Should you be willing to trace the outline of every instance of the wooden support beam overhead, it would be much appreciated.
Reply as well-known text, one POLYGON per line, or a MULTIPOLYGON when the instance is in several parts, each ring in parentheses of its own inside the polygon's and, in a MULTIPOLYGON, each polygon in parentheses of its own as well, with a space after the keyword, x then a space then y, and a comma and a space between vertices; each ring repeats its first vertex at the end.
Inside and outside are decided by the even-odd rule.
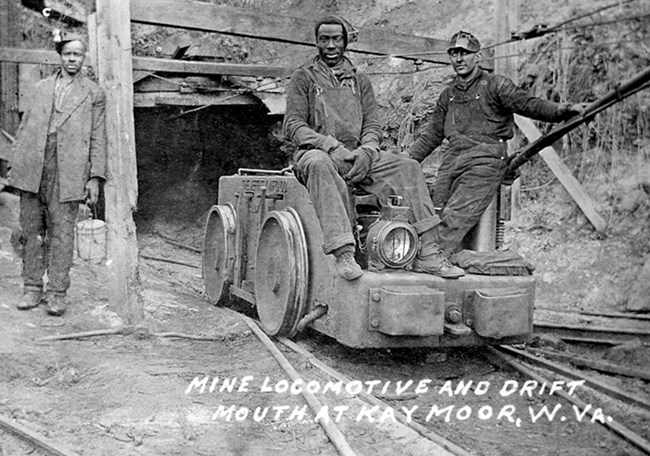
POLYGON ((133 212, 137 206, 137 172, 133 107, 133 94, 130 19, 129 0, 97 0, 97 72, 100 84, 106 90, 106 124, 108 140, 108 158, 107 181, 105 186, 107 231, 108 237, 109 305, 128 324, 136 323, 144 319, 143 300, 140 291, 141 286, 138 268, 138 249, 133 212))
MULTIPOLYGON (((314 27, 316 18, 307 19, 275 14, 263 11, 251 10, 185 0, 131 0, 131 18, 133 22, 205 31, 310 46, 314 46, 314 27)), ((350 45, 349 50, 367 54, 405 56, 420 53, 436 53, 432 54, 412 56, 412 59, 420 58, 424 61, 448 64, 447 41, 378 29, 362 28, 359 32, 358 41, 350 45)))
MULTIPOLYGON (((284 78, 289 77, 294 69, 288 67, 242 64, 234 64, 178 60, 143 57, 132 57, 132 69, 138 71, 175 73, 197 75, 227 75, 284 78)), ((56 51, 22 49, 10 47, 0 47, 0 62, 6 62, 40 64, 60 65, 60 59, 56 51)), ((91 57, 87 63, 92 63, 92 52, 91 57)))
POLYGON ((286 78, 291 76, 293 68, 273 66, 242 64, 234 64, 207 62, 201 62, 145 57, 133 57, 133 70, 150 71, 203 75, 227 75, 250 76, 263 77, 286 78))

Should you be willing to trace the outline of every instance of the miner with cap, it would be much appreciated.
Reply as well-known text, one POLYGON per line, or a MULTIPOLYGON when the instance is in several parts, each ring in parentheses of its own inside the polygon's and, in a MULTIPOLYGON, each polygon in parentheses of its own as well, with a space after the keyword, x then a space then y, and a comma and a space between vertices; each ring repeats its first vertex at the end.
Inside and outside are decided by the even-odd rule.
POLYGON ((54 75, 40 81, 36 86, 32 103, 23 116, 10 159, 9 185, 20 191, 20 239, 23 246, 23 269, 24 293, 17 303, 17 308, 22 310, 34 308, 44 301, 48 314, 58 316, 66 311, 65 295, 70 285, 70 270, 73 261, 74 245, 74 229, 80 201, 86 200, 90 204, 97 203, 100 183, 105 179, 106 161, 105 94, 101 88, 82 74, 87 45, 82 37, 68 35, 54 45, 62 63, 54 75), (47 272, 47 289, 44 288, 44 276, 47 272))
POLYGON ((558 122, 584 112, 585 104, 555 103, 532 96, 504 76, 490 74, 479 67, 481 56, 479 41, 470 33, 461 31, 451 37, 448 49, 449 58, 456 75, 451 84, 442 91, 432 114, 423 132, 407 152, 410 157, 420 162, 442 143, 446 138, 449 142, 447 150, 442 158, 433 192, 434 207, 442 209, 441 222, 435 229, 437 242, 447 258, 460 249, 464 237, 477 223, 496 193, 506 173, 507 167, 506 141, 514 136, 514 113, 535 119, 550 122, 558 122))
POLYGON ((440 221, 436 215, 419 165, 416 161, 380 150, 381 130, 374 93, 368 77, 359 71, 345 55, 347 46, 355 37, 354 31, 347 22, 337 17, 325 17, 315 25, 315 36, 318 55, 309 62, 295 71, 288 86, 284 129, 285 137, 296 145, 294 172, 298 180, 306 186, 321 226, 324 237, 323 251, 334 256, 337 273, 346 280, 355 280, 364 273, 354 259, 355 243, 352 227, 352 212, 349 188, 357 187, 377 196, 380 204, 386 204, 390 195, 402 196, 404 205, 410 207, 410 221, 420 237, 421 249, 413 264, 413 270, 450 278, 454 278, 464 275, 463 270, 450 264, 440 253, 434 241, 433 229, 440 221))

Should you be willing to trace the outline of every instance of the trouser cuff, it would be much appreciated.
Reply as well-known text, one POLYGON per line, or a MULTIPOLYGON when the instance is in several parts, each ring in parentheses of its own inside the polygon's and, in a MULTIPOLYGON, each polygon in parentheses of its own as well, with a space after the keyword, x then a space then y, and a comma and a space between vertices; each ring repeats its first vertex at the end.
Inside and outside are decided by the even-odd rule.
POLYGON ((355 241, 354 236, 350 233, 346 233, 335 237, 331 240, 323 244, 323 250, 326 255, 331 254, 336 250, 346 245, 355 246, 355 241))
POLYGON ((440 224, 442 219, 437 215, 433 215, 425 219, 423 219, 412 224, 417 234, 419 235, 434 228, 440 224))

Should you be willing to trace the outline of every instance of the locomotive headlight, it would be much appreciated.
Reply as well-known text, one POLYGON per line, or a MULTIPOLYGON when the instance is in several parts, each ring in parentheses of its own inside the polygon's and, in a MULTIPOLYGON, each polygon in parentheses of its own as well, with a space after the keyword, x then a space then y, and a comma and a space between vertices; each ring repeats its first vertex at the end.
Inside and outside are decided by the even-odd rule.
POLYGON ((401 268, 405 266, 413 260, 417 252, 418 246, 418 238, 417 234, 412 226, 406 223, 393 221, 380 223, 371 228, 369 235, 371 242, 371 256, 376 256, 379 261, 389 268, 401 268))

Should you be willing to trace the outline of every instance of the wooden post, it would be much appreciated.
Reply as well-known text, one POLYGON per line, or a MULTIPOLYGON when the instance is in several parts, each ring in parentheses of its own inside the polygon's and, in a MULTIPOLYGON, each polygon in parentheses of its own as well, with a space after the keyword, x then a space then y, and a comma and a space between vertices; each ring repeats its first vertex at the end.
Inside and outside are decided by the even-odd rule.
MULTIPOLYGON (((18 68, 18 64, 12 63, 0 62, 0 128, 15 137, 20 122, 18 106, 19 102, 18 81, 19 77, 18 68)), ((17 47, 19 43, 20 31, 19 27, 20 21, 20 0, 0 0, 0 47, 17 47)), ((6 163, 0 160, 0 178, 6 174, 6 163)), ((9 156, 8 150, 6 151, 0 151, 0 158, 4 155, 9 156)))
POLYGON ((97 72, 99 80, 107 95, 106 120, 108 143, 108 173, 105 189, 108 238, 109 302, 112 309, 129 324, 143 320, 143 304, 140 290, 141 286, 138 267, 138 250, 135 225, 132 215, 137 203, 137 173, 134 129, 130 5, 130 0, 97 0, 97 40, 91 39, 97 43, 97 72))
MULTIPOLYGON (((510 39, 510 33, 517 30, 518 24, 518 0, 496 0, 496 6, 495 10, 496 20, 496 42, 501 43, 510 39)), ((495 73, 503 75, 509 78, 516 83, 518 82, 518 69, 516 57, 507 57, 517 55, 517 43, 515 42, 495 47, 495 73)), ((511 204, 511 208, 513 219, 519 211, 521 206, 520 198, 521 180, 517 179, 513 184, 511 188, 512 195, 511 204)), ((511 155, 515 152, 512 144, 508 142, 508 154, 511 155)))

